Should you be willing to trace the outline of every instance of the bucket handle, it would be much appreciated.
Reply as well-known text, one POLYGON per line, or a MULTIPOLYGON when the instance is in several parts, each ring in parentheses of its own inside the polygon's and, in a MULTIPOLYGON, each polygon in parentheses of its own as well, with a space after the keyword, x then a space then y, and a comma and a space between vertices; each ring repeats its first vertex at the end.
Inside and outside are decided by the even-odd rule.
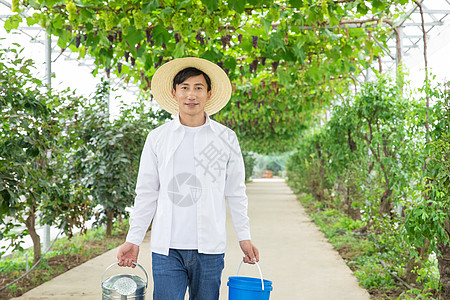
MULTIPOLYGON (((256 265, 258 269, 260 276, 262 287, 263 292, 264 290, 264 283, 263 276, 259 265, 255 260, 254 262, 256 265)), ((237 274, 238 275, 239 275, 241 267, 242 267, 243 261, 241 261, 241 262, 238 269, 237 274)))
MULTIPOLYGON (((135 262, 132 262, 132 264, 134 264, 136 266, 140 267, 142 271, 143 271, 146 277, 146 288, 148 285, 148 277, 147 273, 143 267, 139 264, 135 262)), ((119 264, 117 263, 119 262, 114 262, 116 263, 113 263, 109 266, 106 268, 101 277, 101 281, 102 283, 104 282, 103 279, 106 272, 112 267, 119 264)))

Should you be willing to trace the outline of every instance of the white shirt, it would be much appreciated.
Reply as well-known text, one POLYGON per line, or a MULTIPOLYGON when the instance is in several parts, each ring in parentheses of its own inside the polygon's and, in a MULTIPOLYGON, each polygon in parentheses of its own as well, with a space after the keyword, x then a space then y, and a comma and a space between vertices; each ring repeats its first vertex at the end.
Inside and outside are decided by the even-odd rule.
MULTIPOLYGON (((234 227, 239 241, 251 239, 247 213, 248 199, 246 195, 244 162, 236 135, 232 130, 221 124, 211 120, 206 114, 206 122, 196 134, 194 140, 195 177, 189 179, 197 202, 197 225, 198 249, 199 253, 214 254, 224 253, 226 249, 226 203, 227 203, 234 227)), ((152 220, 151 247, 152 252, 168 255, 172 229, 173 205, 173 196, 174 186, 173 182, 174 176, 173 168, 174 160, 174 154, 184 137, 185 131, 177 115, 175 119, 151 131, 148 136, 142 152, 136 188, 136 196, 133 211, 130 218, 130 228, 126 240, 137 245, 141 244, 149 225, 152 220)))
POLYGON ((195 135, 204 125, 197 127, 190 127, 182 125, 185 130, 184 137, 174 154, 174 163, 175 185, 172 189, 173 195, 168 195, 173 198, 172 219, 172 230, 171 235, 170 248, 177 249, 198 249, 197 224, 197 194, 198 187, 189 183, 189 179, 195 179, 194 141, 195 135))

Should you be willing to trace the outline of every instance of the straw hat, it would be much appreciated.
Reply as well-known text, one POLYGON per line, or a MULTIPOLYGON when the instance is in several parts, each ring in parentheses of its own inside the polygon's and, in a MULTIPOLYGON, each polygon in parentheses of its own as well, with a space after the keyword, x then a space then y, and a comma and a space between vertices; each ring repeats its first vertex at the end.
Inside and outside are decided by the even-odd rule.
POLYGON ((209 115, 216 113, 222 109, 228 102, 231 96, 232 87, 229 79, 225 72, 217 65, 207 60, 191 57, 175 59, 166 63, 156 70, 151 82, 151 91, 157 103, 165 110, 174 115, 177 114, 179 109, 177 101, 173 97, 172 93, 173 85, 173 80, 177 73, 186 68, 191 67, 197 68, 207 74, 211 80, 211 96, 205 106, 205 112, 209 115))

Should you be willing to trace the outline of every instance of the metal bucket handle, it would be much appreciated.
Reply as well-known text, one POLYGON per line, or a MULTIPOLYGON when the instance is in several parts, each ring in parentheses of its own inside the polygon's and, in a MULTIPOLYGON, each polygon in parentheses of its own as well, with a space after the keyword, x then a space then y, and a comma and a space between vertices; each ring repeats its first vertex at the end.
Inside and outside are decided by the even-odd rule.
MULTIPOLYGON (((132 262, 132 264, 134 264, 136 266, 140 267, 142 271, 143 271, 146 277, 146 289, 148 286, 148 277, 147 273, 143 267, 139 264, 135 262, 132 262)), ((119 264, 117 263, 119 262, 116 262, 110 265, 110 266, 106 268, 102 275, 101 280, 102 284, 104 282, 103 278, 104 278, 105 273, 112 267, 119 264)))
MULTIPOLYGON (((264 283, 263 276, 259 265, 255 260, 254 262, 258 268, 260 276, 262 287, 263 292, 264 290, 264 283)), ((241 262, 238 269, 237 274, 238 275, 239 275, 241 267, 242 267, 243 261, 241 261, 241 262)))

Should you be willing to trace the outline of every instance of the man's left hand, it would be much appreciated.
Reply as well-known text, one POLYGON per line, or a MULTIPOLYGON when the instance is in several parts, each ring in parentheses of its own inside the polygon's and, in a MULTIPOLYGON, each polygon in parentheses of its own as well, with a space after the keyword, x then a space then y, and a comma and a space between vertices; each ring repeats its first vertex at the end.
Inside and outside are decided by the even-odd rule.
POLYGON ((259 253, 257 248, 252 244, 251 240, 244 240, 239 242, 241 248, 245 256, 244 255, 243 261, 246 263, 253 264, 256 262, 254 261, 259 262, 259 253))

